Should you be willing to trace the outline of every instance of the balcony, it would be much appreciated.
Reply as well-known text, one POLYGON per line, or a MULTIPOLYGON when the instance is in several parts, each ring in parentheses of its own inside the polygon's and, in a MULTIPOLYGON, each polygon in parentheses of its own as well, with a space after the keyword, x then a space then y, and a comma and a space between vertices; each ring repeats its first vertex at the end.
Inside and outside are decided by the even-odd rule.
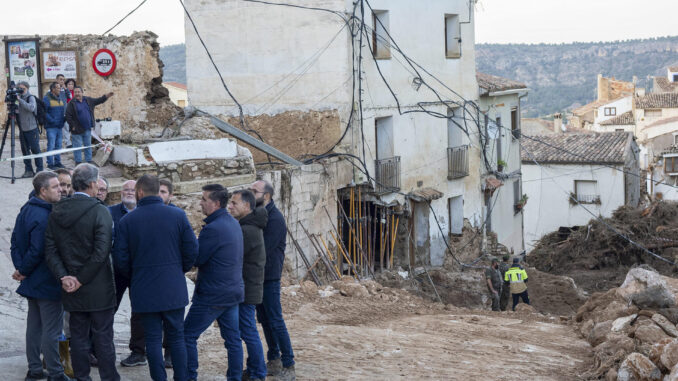
POLYGON ((375 188, 377 193, 382 194, 395 192, 400 190, 400 156, 395 156, 390 158, 375 160, 375 174, 376 181, 375 188))
POLYGON ((447 147, 448 167, 448 180, 460 178, 468 176, 469 172, 468 145, 464 145, 456 147, 447 147))

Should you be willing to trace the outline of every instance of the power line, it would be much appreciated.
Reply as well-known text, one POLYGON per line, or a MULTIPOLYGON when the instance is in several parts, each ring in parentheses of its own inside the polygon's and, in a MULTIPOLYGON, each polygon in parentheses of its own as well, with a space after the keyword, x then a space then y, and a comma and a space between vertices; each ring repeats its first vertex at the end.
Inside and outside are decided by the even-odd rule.
POLYGON ((103 35, 105 35, 115 28, 120 24, 128 17, 131 15, 143 5, 148 0, 144 0, 139 4, 131 11, 114 25, 102 34, 103 35))

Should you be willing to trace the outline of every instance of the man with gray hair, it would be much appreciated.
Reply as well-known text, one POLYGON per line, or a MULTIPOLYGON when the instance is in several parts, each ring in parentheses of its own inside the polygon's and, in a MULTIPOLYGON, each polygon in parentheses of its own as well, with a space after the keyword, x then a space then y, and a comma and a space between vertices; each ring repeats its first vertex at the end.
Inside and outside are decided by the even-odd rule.
MULTIPOLYGON (((36 97, 29 93, 29 83, 25 81, 21 81, 18 85, 21 94, 17 99, 19 106, 19 116, 18 118, 20 134, 20 143, 22 154, 25 156, 40 153, 39 140, 39 133, 37 119, 37 102, 36 97)), ((32 178, 34 174, 33 168, 30 159, 24 159, 25 171, 21 178, 32 178)), ((42 158, 34 158, 37 173, 43 170, 43 163, 42 158)))
POLYGON ((64 309, 70 313, 71 349, 72 364, 76 380, 89 380, 90 366, 89 358, 90 348, 90 331, 97 356, 100 377, 102 381, 119 381, 120 377, 115 367, 116 357, 113 341, 113 324, 116 299, 111 254, 113 225, 111 216, 107 209, 96 197, 98 190, 98 169, 93 165, 82 163, 75 168, 72 178, 72 184, 75 191, 73 197, 63 199, 55 205, 49 219, 45 237, 45 256, 48 267, 62 285, 62 298, 64 309))

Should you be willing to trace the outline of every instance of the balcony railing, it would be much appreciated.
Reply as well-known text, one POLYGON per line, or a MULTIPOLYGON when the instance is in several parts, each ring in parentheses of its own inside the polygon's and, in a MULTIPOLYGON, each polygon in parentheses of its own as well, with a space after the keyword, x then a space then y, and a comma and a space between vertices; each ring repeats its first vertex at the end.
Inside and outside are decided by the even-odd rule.
POLYGON ((398 156, 388 158, 375 160, 376 183, 375 186, 377 193, 389 193, 401 190, 400 189, 400 157, 398 156))
POLYGON ((576 198, 579 203, 586 204, 599 204, 601 203, 599 195, 585 194, 576 194, 576 198))
POLYGON ((448 180, 456 179, 467 176, 469 173, 468 145, 464 145, 456 147, 447 147, 448 167, 448 180))

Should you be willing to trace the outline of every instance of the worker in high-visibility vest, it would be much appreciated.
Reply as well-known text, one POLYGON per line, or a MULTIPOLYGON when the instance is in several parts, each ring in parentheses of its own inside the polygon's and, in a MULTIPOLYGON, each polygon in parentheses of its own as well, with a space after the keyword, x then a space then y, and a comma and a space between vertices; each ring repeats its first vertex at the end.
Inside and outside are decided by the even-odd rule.
POLYGON ((524 303, 530 305, 526 283, 528 280, 528 276, 525 270, 520 265, 520 258, 514 258, 512 267, 505 273, 504 280, 510 283, 510 291, 512 296, 513 302, 512 310, 515 311, 515 306, 519 303, 519 299, 522 299, 524 303))

